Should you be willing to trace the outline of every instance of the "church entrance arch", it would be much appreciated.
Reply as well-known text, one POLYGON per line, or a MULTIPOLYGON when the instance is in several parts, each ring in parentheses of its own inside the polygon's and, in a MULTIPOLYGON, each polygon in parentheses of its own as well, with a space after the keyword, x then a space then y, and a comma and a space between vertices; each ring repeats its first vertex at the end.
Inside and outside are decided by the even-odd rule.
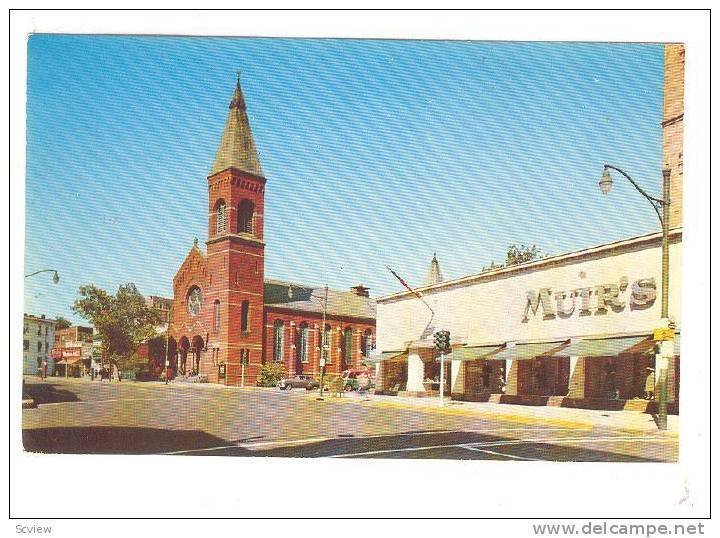
POLYGON ((202 351, 204 347, 204 342, 202 337, 198 335, 195 335, 192 340, 191 350, 193 355, 192 372, 193 375, 199 375, 200 360, 202 351))
POLYGON ((164 363, 163 367, 167 368, 171 368, 173 372, 177 372, 177 362, 178 348, 177 341, 172 337, 168 338, 166 354, 165 360, 167 361, 166 366, 164 363))
POLYGON ((190 342, 187 336, 182 336, 179 342, 179 357, 180 361, 179 370, 182 375, 186 375, 187 371, 187 361, 188 353, 190 349, 190 342))

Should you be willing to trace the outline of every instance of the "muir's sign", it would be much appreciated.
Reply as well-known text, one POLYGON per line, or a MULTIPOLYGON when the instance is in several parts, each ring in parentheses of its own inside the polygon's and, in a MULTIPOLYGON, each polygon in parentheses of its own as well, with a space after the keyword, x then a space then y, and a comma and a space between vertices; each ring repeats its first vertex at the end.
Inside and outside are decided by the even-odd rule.
POLYGON ((647 278, 636 280, 629 287, 627 277, 621 277, 618 282, 598 285, 591 287, 583 287, 570 290, 555 290, 548 288, 527 291, 524 315, 522 321, 528 322, 531 315, 536 317, 541 309, 542 319, 568 318, 576 314, 580 316, 597 315, 605 314, 609 311, 620 312, 627 308, 638 310, 649 308, 654 303, 656 296, 656 284, 654 278, 647 278))

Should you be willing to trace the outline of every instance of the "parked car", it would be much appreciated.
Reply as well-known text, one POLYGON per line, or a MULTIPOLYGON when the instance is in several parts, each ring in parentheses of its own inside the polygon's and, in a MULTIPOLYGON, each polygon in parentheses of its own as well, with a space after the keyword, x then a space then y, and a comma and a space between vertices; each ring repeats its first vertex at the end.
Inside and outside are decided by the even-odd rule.
POLYGON ((344 390, 347 392, 359 390, 368 390, 375 387, 374 380, 370 371, 364 370, 347 370, 343 372, 343 382, 344 390))
POLYGON ((288 378, 284 378, 279 381, 277 386, 282 390, 291 390, 294 388, 304 388, 309 391, 319 388, 319 382, 309 375, 298 375, 288 378))

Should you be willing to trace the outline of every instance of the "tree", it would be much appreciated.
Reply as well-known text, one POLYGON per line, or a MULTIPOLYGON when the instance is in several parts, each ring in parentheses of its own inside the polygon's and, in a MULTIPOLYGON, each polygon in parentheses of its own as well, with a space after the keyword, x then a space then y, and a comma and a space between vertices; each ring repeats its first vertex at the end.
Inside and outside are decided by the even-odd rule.
POLYGON ((140 344, 155 335, 155 327, 161 320, 160 312, 156 308, 147 306, 143 297, 132 282, 119 287, 114 296, 94 285, 83 285, 78 290, 79 297, 74 303, 73 310, 82 317, 91 322, 99 334, 102 344, 103 356, 118 368, 118 362, 126 362, 133 356, 140 344))
POLYGON ((542 254, 539 248, 535 245, 527 246, 523 244, 519 246, 515 244, 510 244, 507 249, 505 266, 513 266, 528 262, 541 258, 542 254))
POLYGON ((66 329, 72 326, 72 323, 68 320, 60 316, 56 318, 55 325, 56 330, 59 330, 66 329))
POLYGON ((519 245, 511 244, 507 248, 505 264, 496 264, 493 259, 490 265, 482 268, 482 272, 489 270, 501 269, 507 267, 518 265, 542 258, 544 255, 536 245, 527 246, 523 244, 519 245))

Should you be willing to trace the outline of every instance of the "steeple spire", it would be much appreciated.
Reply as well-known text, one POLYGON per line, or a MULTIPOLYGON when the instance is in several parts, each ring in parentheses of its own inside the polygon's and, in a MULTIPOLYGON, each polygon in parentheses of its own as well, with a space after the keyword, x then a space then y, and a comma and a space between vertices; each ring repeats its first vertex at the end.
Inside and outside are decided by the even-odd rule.
POLYGON ((232 167, 257 176, 264 177, 247 115, 245 102, 240 83, 240 73, 238 69, 236 86, 229 107, 229 111, 221 141, 210 173, 212 175, 232 167))
POLYGON ((437 284, 443 281, 444 279, 440 270, 439 263, 436 256, 435 252, 431 261, 430 267, 424 282, 423 285, 426 286, 437 284))

